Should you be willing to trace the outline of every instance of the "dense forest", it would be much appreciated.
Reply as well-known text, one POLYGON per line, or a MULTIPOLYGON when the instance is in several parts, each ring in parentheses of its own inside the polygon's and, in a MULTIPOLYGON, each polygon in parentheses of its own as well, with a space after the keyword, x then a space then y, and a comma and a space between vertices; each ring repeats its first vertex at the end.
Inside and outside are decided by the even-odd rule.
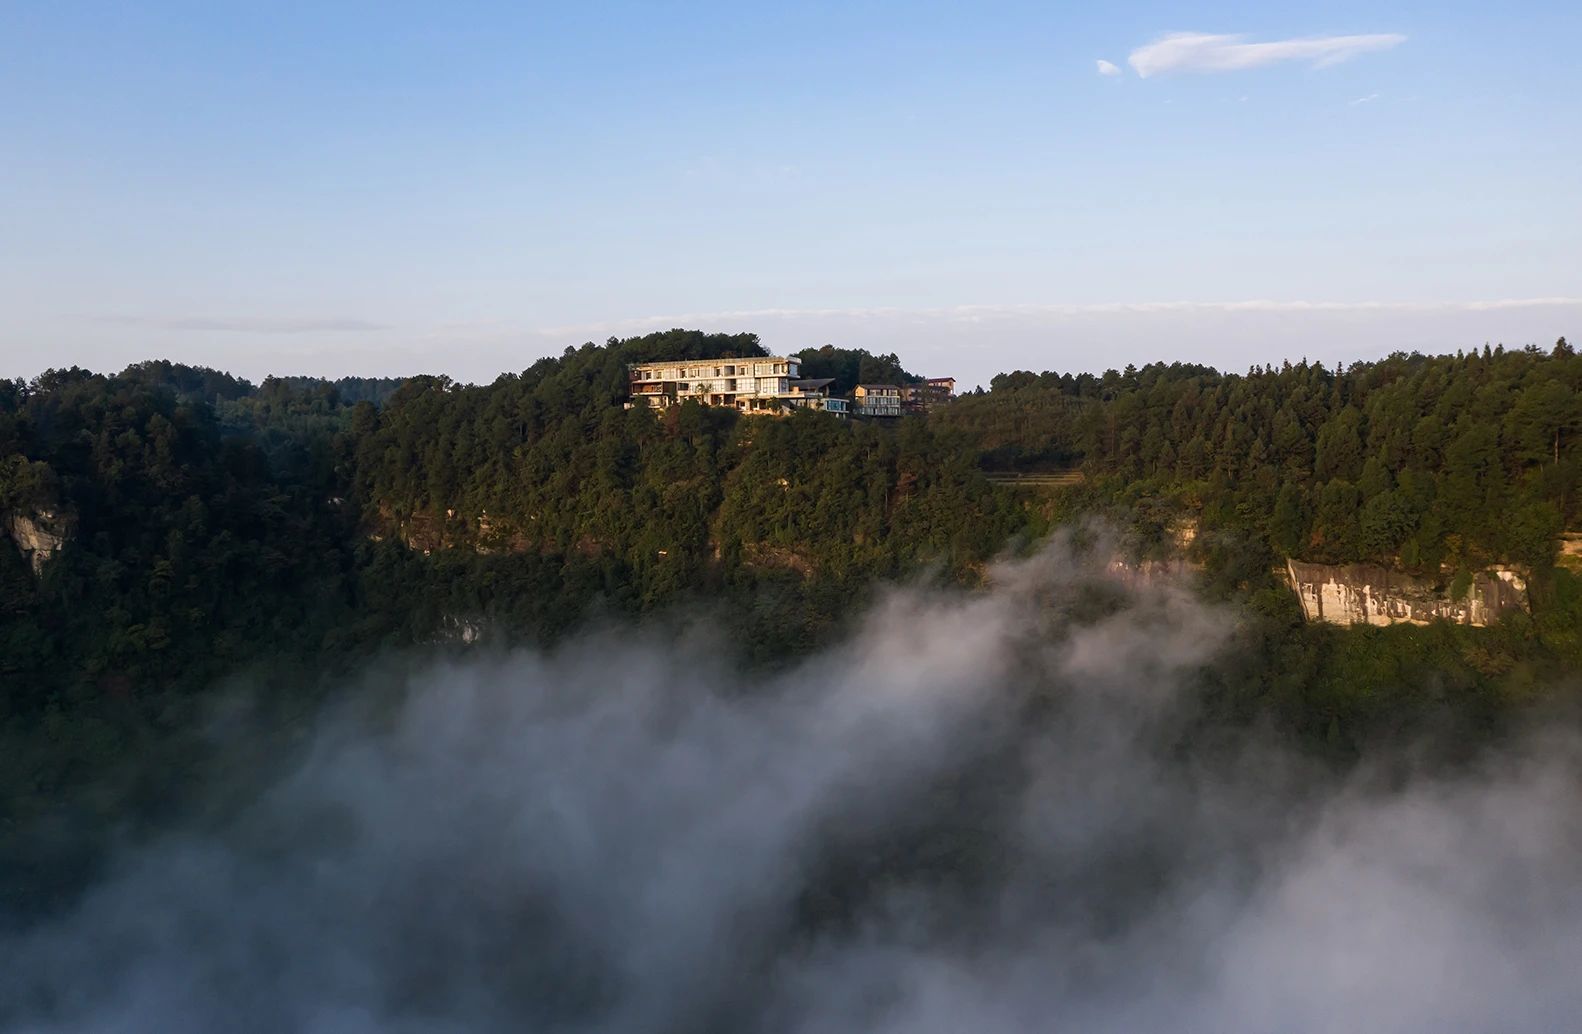
MULTIPOLYGON (((268 688, 264 705, 285 717, 312 706, 333 673, 381 650, 442 648, 472 638, 549 643, 593 621, 667 622, 682 613, 714 624, 748 665, 775 665, 831 642, 879 584, 906 577, 971 588, 999 553, 1030 549, 1056 525, 1092 515, 1121 528, 1135 551, 1158 549, 1175 523, 1191 520, 1204 589, 1246 613, 1237 660, 1204 677, 1204 706, 1220 721, 1270 721, 1329 758, 1356 758, 1372 739, 1412 726, 1488 731, 1513 708, 1560 695, 1582 659, 1582 589, 1556 561, 1557 537, 1582 519, 1582 361, 1569 346, 1446 356, 1399 355, 1334 371, 1308 362, 1234 375, 1177 363, 1091 375, 1011 373, 926 415, 866 423, 803 410, 775 420, 687 404, 661 413, 625 408, 628 361, 764 355, 756 336, 674 331, 577 347, 481 386, 432 375, 401 380, 272 378, 257 386, 219 372, 150 361, 110 376, 73 369, 0 384, 0 528, 19 546, 24 522, 65 540, 46 562, 0 542, 0 826, 0 897, 18 901, 67 884, 106 820, 179 807, 182 783, 207 762, 195 728, 215 687, 239 673, 268 688), (1309 626, 1273 571, 1284 555, 1325 562, 1370 560, 1454 579, 1493 564, 1517 565, 1530 576, 1532 610, 1487 629, 1444 626, 1344 630, 1309 626), (984 472, 1072 469, 1084 472, 1082 485, 1044 494, 995 485, 984 472)), ((802 352, 804 374, 852 382, 914 380, 896 357, 828 347, 802 352)))
POLYGON ((1558 533, 1582 519, 1582 449, 1582 360, 1562 338, 1551 351, 1494 349, 1454 356, 1398 355, 1333 371, 1306 362, 1230 376, 1197 365, 1159 364, 1096 376, 1019 372, 997 376, 989 392, 967 397, 940 415, 938 423, 970 434, 990 466, 1017 470, 1080 464, 1090 476, 1139 496, 1161 492, 1189 508, 1257 530, 1281 553, 1327 562, 1374 560, 1416 570, 1510 562, 1540 569, 1549 565, 1558 533))

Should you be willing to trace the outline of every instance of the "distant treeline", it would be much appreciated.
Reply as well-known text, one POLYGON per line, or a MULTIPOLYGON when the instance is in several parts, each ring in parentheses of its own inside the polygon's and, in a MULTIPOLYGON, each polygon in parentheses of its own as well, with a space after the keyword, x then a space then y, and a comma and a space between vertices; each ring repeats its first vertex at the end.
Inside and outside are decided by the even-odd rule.
MULTIPOLYGON (((173 363, 167 360, 151 360, 129 366, 113 379, 126 384, 167 389, 185 398, 203 401, 232 401, 252 397, 322 397, 333 404, 350 405, 364 401, 380 406, 403 382, 404 378, 343 377, 335 379, 301 376, 271 376, 256 386, 247 380, 222 371, 173 363)), ((72 367, 66 370, 51 370, 30 382, 0 380, 0 389, 15 399, 34 392, 48 391, 55 385, 98 375, 72 367)))

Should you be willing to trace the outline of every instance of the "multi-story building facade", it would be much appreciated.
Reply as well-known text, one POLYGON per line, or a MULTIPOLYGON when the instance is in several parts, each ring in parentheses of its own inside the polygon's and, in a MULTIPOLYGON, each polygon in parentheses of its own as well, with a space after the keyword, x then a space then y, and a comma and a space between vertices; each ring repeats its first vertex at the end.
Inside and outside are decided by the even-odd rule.
POLYGON ((900 387, 892 384, 858 384, 854 392, 855 413, 860 416, 871 417, 897 417, 901 415, 900 387))
POLYGON ((950 377, 930 378, 917 383, 899 385, 901 408, 907 412, 921 412, 948 401, 954 397, 955 379, 950 377))
POLYGON ((709 406, 728 406, 747 413, 780 414, 795 408, 819 409, 844 417, 847 412, 846 400, 828 397, 829 379, 801 380, 799 360, 795 357, 772 356, 762 357, 634 363, 629 365, 631 400, 628 405, 662 409, 690 399, 709 406))

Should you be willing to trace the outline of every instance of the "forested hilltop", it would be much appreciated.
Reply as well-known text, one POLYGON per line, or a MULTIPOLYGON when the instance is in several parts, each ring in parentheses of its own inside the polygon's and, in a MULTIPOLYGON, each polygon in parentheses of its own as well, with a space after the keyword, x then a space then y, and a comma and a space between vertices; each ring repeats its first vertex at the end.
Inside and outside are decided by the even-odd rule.
POLYGON ((1552 559, 1556 536, 1582 518, 1582 449, 1582 360, 1562 338, 1551 351, 1490 349, 1452 356, 1399 355, 1334 371, 1306 362, 1233 375, 1185 364, 1159 364, 1096 376, 1019 372, 997 376, 990 392, 962 400, 939 420, 972 436, 989 466, 1012 469, 1081 464, 1090 475, 1139 499, 1156 492, 1204 514, 1211 523, 1243 525, 1262 534, 1280 552, 1331 562, 1368 559, 1419 569, 1510 561, 1544 569, 1552 559))
MULTIPOLYGON (((845 618, 887 580, 920 576, 970 588, 1001 551, 1030 548, 1055 525, 1092 513, 1123 526, 1136 550, 1161 549, 1180 522, 1191 521, 1206 590, 1240 607, 1244 649, 1202 687, 1209 711, 1224 721, 1268 721, 1335 758, 1355 757, 1372 739, 1426 724, 1485 732, 1516 704, 1557 694, 1582 662, 1582 592, 1555 558, 1561 531, 1582 525, 1582 361, 1568 347, 1393 358, 1334 370, 1307 363, 1234 375, 1177 363, 1090 375, 1012 373, 925 416, 862 423, 807 410, 772 419, 686 404, 662 413, 624 408, 629 361, 764 355, 756 336, 675 331, 575 348, 479 387, 442 378, 243 381, 215 371, 148 362, 110 376, 73 369, 0 384, 0 533, 0 692, 0 832, 18 856, 0 864, 16 893, 68 876, 29 836, 173 806, 204 753, 192 730, 224 676, 246 672, 285 719, 313 703, 323 676, 378 652, 483 638, 548 643, 590 622, 705 617, 748 664, 773 665, 839 637, 845 618), (1287 555, 1325 562, 1371 560, 1450 579, 1495 564, 1517 565, 1530 577, 1532 609, 1485 630, 1444 626, 1343 630, 1307 626, 1274 570, 1287 555), (1073 469, 1085 473, 1082 485, 1044 494, 999 487, 984 472, 1073 469)), ((839 379, 915 380, 898 358, 827 347, 802 353, 805 371, 839 379)))

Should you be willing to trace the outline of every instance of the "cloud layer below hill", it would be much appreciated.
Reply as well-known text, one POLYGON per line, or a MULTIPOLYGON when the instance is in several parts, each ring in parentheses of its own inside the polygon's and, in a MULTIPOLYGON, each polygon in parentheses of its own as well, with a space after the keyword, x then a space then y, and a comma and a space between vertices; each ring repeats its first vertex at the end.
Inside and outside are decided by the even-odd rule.
POLYGON ((476 651, 442 663, 371 670, 299 752, 217 827, 186 830, 129 850, 71 913, 0 944, 0 1031, 377 1031, 799 1032, 1096 1031, 1547 1031, 1563 1028, 1582 1006, 1573 953, 1582 931, 1582 828, 1576 744, 1552 738, 1453 777, 1336 781, 1256 738, 1213 748, 1189 735, 1193 679, 1220 656, 1231 619, 1176 586, 1131 584, 1063 545, 996 570, 991 591, 968 596, 917 587, 894 590, 851 637, 788 672, 756 676, 732 670, 707 629, 675 638, 620 629, 592 635, 553 653, 476 651))

